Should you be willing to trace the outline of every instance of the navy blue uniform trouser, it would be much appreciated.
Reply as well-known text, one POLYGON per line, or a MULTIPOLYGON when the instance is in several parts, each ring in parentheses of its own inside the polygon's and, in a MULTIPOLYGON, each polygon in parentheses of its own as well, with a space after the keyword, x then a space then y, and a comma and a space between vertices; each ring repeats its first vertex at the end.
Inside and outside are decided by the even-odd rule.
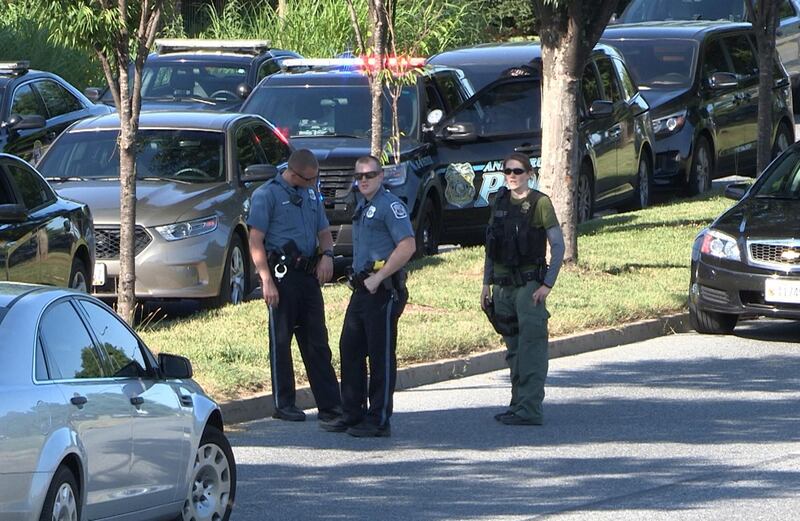
POLYGON ((392 413, 397 366, 396 355, 397 327, 400 309, 404 306, 408 294, 395 298, 395 293, 380 286, 374 295, 363 289, 357 289, 353 292, 345 316, 340 342, 342 404, 345 421, 355 424, 363 420, 381 426, 387 424, 392 413))
POLYGON ((324 304, 320 287, 315 275, 289 270, 280 282, 276 282, 279 295, 279 305, 275 308, 269 308, 269 348, 274 405, 279 408, 295 405, 295 382, 291 349, 292 335, 296 337, 314 398, 319 409, 330 409, 340 406, 341 401, 337 379, 331 362, 332 356, 328 341, 328 334, 325 322, 324 304))

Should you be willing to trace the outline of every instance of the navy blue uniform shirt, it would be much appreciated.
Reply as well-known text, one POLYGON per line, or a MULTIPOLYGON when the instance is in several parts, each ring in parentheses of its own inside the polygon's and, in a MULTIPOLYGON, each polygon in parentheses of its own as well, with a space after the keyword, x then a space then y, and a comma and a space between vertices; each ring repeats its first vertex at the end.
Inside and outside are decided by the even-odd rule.
POLYGON ((280 175, 254 191, 251 197, 251 206, 247 220, 247 224, 265 234, 265 247, 267 251, 275 251, 282 247, 290 240, 294 240, 301 254, 308 257, 312 256, 316 253, 319 232, 329 227, 329 224, 320 195, 312 188, 293 187, 280 175))
POLYGON ((399 198, 381 187, 369 202, 362 198, 354 212, 353 229, 353 268, 355 272, 372 271, 373 262, 379 260, 387 260, 391 253, 402 239, 415 236, 406 207, 399 198))

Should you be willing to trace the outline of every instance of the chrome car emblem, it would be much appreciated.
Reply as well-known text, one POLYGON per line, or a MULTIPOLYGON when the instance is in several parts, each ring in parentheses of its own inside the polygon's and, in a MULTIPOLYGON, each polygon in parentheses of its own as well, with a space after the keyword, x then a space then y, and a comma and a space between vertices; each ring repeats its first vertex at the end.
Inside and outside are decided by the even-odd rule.
POLYGON ((792 261, 797 260, 800 256, 800 251, 794 250, 785 250, 781 255, 781 259, 787 261, 792 261))

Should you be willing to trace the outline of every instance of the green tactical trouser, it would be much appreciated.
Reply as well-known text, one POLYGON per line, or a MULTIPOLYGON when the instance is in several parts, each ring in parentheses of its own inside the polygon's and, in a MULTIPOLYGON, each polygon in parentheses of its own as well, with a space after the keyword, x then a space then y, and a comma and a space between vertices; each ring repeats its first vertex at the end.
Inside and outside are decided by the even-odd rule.
POLYGON ((531 296, 540 285, 537 281, 528 281, 524 287, 494 285, 492 295, 497 315, 506 316, 516 316, 519 324, 519 333, 514 336, 503 336, 507 347, 506 360, 509 364, 512 388, 512 395, 509 410, 524 419, 540 422, 543 418, 542 405, 545 393, 544 388, 548 367, 548 336, 547 323, 549 315, 544 303, 534 304, 531 296))

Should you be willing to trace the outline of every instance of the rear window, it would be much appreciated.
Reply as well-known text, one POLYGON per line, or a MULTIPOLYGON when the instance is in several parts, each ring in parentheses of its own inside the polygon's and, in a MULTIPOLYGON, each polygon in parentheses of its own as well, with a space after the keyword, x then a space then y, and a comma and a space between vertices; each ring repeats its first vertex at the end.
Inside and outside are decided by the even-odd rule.
POLYGON ((669 20, 724 20, 740 22, 745 20, 746 14, 743 0, 633 0, 619 17, 617 21, 621 23, 628 23, 669 20))
POLYGON ((654 89, 667 89, 688 88, 693 83, 698 44, 695 40, 683 39, 626 39, 606 39, 602 41, 615 47, 624 55, 628 69, 641 90, 654 89))

